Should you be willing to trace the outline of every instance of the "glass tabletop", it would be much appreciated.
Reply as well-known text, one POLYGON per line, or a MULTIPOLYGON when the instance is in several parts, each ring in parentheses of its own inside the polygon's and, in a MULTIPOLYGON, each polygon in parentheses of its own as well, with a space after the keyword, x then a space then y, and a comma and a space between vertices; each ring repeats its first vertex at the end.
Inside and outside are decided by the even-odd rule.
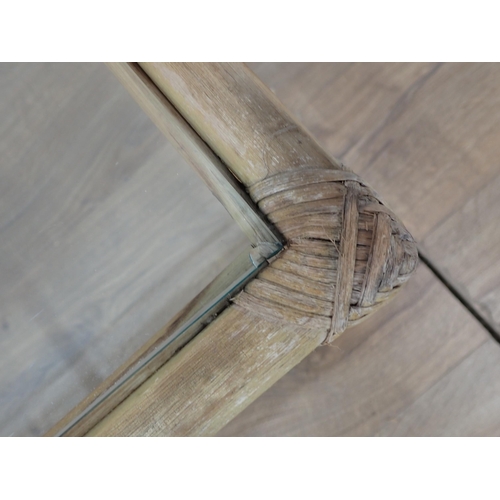
POLYGON ((224 270, 237 254, 250 252, 250 242, 196 174, 167 141, 103 64, 0 64, 0 72, 0 435, 41 435, 79 403, 224 270))

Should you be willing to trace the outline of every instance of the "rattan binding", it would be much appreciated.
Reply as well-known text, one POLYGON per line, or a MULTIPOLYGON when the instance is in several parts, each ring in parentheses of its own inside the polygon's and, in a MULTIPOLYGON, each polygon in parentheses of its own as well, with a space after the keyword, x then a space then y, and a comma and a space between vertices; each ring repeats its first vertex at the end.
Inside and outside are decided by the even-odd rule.
POLYGON ((249 190, 251 197, 282 234, 287 242, 285 251, 264 270, 233 300, 237 305, 272 321, 325 330, 324 344, 328 344, 349 327, 359 322, 390 299, 415 271, 418 261, 417 249, 413 238, 398 218, 380 200, 379 196, 354 173, 346 170, 304 167, 269 177, 253 185, 249 190))

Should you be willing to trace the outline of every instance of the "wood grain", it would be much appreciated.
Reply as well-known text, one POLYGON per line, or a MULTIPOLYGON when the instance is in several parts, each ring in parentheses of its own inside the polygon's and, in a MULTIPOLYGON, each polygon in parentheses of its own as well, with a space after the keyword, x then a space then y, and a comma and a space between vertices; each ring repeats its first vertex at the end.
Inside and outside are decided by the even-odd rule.
MULTIPOLYGON (((325 329, 298 327, 285 321, 272 321, 235 305, 230 307, 193 340, 131 394, 90 431, 89 435, 197 435, 215 432, 233 416, 307 354, 325 335, 325 329), (245 325, 243 339, 248 348, 240 346, 236 341, 227 339, 229 334, 240 329, 239 325, 245 325), (199 376, 197 367, 206 366, 212 375, 209 381, 199 376), (224 339, 216 343, 219 349, 218 356, 207 349, 219 335, 224 339), (246 354, 244 360, 235 355, 235 349, 246 354), (180 380, 195 392, 186 389, 180 390, 180 380), (218 390, 219 378, 224 382, 218 390)), ((210 125, 220 109, 224 109, 239 122, 245 109, 256 110, 253 117, 242 122, 241 130, 226 123, 224 129, 217 130, 208 128, 203 131, 203 136, 209 145, 226 144, 226 148, 213 147, 226 162, 239 146, 245 146, 247 138, 243 135, 252 129, 258 139, 242 158, 237 166, 230 165, 238 177, 262 181, 262 165, 251 162, 252 154, 261 155, 260 146, 276 160, 266 170, 269 175, 304 167, 303 161, 311 161, 315 167, 322 166, 342 170, 342 166, 329 159, 308 134, 293 122, 279 103, 275 102, 267 90, 241 65, 213 67, 197 66, 195 72, 184 75, 193 85, 188 87, 188 93, 195 90, 199 80, 212 85, 221 102, 216 106, 206 100, 205 93, 199 91, 193 101, 204 108, 206 124, 210 125), (238 80, 241 87, 228 87, 231 79, 238 80), (281 123, 289 124, 272 132, 281 123), (199 79, 198 71, 205 74, 199 79)), ((351 238, 352 265, 348 274, 354 273, 354 262, 356 255, 356 240, 351 238)), ((169 82, 163 78, 154 80, 160 88, 169 82)), ((349 301, 347 296, 341 306, 347 310, 349 301)), ((292 312, 286 309, 283 316, 285 320, 292 312)), ((351 212, 348 192, 347 215, 351 212)), ((356 207, 354 224, 358 223, 356 207)), ((166 109, 160 104, 155 110, 166 109)), ((353 198, 352 207, 358 206, 353 198)), ((364 186, 367 196, 372 196, 364 186)), ((180 109, 186 112, 181 102, 180 109)), ((197 110, 195 105, 189 112, 197 110)), ((346 215, 345 223, 351 219, 346 215)))
POLYGON ((0 69, 0 293, 0 435, 39 435, 55 423, 141 346, 209 282, 247 245, 247 239, 189 166, 183 162, 105 66, 98 64, 1 64, 0 69))

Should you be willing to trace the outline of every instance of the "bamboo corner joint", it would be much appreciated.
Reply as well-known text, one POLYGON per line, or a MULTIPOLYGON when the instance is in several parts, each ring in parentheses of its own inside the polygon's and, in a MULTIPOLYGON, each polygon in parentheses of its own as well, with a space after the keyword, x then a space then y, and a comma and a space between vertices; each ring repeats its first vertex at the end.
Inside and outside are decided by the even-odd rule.
POLYGON ((324 344, 329 344, 350 326, 357 324, 389 300, 411 276, 417 267, 418 255, 414 240, 401 222, 379 199, 378 195, 355 174, 340 164, 341 170, 305 167, 277 174, 254 184, 249 190, 252 198, 287 240, 286 249, 233 300, 236 305, 270 321, 321 330, 325 332, 324 344))
POLYGON ((281 234, 286 244, 286 250, 267 268, 260 273, 233 302, 236 306, 274 323, 324 331, 324 344, 330 343, 349 326, 356 324, 391 298, 417 268, 418 254, 414 240, 399 219, 380 201, 380 197, 364 182, 340 162, 327 155, 304 128, 293 118, 270 90, 244 64, 218 63, 140 63, 141 67, 193 128, 225 164, 245 188, 260 210, 281 234))
MULTIPOLYGON (((189 436, 213 435, 319 345, 331 343, 349 327, 363 320, 393 297, 414 272, 418 263, 417 247, 412 237, 401 222, 361 178, 324 152, 307 131, 297 123, 269 89, 242 63, 111 63, 110 68, 154 122, 188 160, 255 245, 276 243, 281 235, 283 250, 235 296, 230 304, 161 364, 144 366, 140 376, 134 376, 114 395, 93 411, 79 416, 86 406, 85 401, 49 432, 53 435, 62 432, 72 420, 78 421, 64 435, 126 435, 189 436)), ((118 375, 127 371, 139 357, 140 352, 90 397, 89 402, 115 385, 118 375)), ((166 326, 159 334, 159 340, 169 330, 166 326)))

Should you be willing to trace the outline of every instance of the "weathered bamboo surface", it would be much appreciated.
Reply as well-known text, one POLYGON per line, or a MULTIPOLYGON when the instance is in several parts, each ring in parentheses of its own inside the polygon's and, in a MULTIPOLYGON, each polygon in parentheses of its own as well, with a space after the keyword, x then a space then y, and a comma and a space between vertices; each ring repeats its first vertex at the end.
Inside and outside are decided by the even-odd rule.
POLYGON ((257 78, 253 78, 243 65, 163 63, 140 63, 140 65, 197 132, 247 187, 277 173, 309 165, 321 168, 342 168, 320 148, 316 142, 288 113, 282 105, 257 78))
MULTIPOLYGON (((429 259, 481 314, 491 327, 498 330, 498 308, 499 272, 497 248, 500 244, 498 182, 500 177, 498 137, 500 133, 500 64, 275 64, 251 64, 253 70, 301 120, 327 150, 358 171, 408 224, 429 259)), ((414 282, 383 311, 336 342, 339 349, 317 350, 223 430, 224 435, 500 435, 499 347, 482 327, 434 276, 421 265, 414 282)))
POLYGON ((252 401, 260 395, 299 362, 320 343, 324 336, 322 331, 288 326, 278 329, 275 322, 270 322, 231 306, 121 404, 88 433, 89 436, 200 436, 213 435, 252 401))
POLYGON ((413 239, 396 216, 381 203, 376 193, 361 179, 334 159, 330 159, 309 134, 288 112, 266 87, 242 64, 140 63, 143 69, 211 147, 245 184, 252 198, 285 237, 291 252, 286 251, 272 266, 276 278, 273 283, 260 277, 235 299, 237 305, 275 321, 327 329, 326 343, 375 310, 402 284, 406 282, 416 268, 417 256, 413 239), (291 288, 299 276, 329 289, 327 293, 314 299, 291 288), (303 256, 303 263, 287 264, 289 254, 303 256), (314 266, 307 262, 319 256, 318 243, 326 259, 316 261, 314 266), (320 311, 312 312, 309 303, 316 301, 320 311))

